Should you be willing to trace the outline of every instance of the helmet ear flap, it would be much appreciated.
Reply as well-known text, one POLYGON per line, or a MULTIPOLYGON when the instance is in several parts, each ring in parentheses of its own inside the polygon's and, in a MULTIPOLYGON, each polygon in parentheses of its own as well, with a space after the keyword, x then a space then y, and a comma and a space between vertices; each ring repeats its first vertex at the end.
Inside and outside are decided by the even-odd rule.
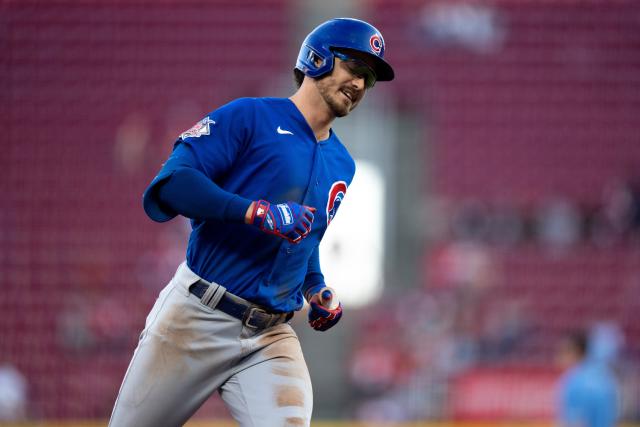
POLYGON ((303 45, 303 46, 299 55, 296 67, 309 77, 319 77, 329 72, 333 69, 334 61, 333 55, 329 50, 327 55, 324 55, 308 45, 303 45))

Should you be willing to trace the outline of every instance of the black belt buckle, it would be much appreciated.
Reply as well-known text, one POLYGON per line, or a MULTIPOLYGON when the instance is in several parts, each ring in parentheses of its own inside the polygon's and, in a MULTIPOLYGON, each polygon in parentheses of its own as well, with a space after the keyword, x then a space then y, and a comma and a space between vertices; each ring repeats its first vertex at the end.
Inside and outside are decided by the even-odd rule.
POLYGON ((258 307, 252 307, 246 311, 244 317, 243 324, 247 327, 254 329, 262 328, 264 323, 264 318, 258 317, 256 319, 257 324, 251 322, 254 318, 254 314, 259 313, 266 315, 269 315, 266 311, 258 307))

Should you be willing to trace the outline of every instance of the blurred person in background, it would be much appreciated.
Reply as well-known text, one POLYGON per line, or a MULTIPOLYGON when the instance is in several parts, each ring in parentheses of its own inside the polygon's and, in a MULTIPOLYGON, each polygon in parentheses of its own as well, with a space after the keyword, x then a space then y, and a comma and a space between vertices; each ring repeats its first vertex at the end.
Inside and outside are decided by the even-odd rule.
POLYGON ((17 421, 24 420, 27 415, 27 381, 20 371, 13 365, 6 363, 0 366, 0 422, 7 421, 17 421))
POLYGON ((590 335, 584 331, 576 331, 566 335, 561 341, 558 353, 558 362, 565 372, 558 383, 558 422, 560 427, 611 427, 617 425, 619 397, 617 380, 610 366, 616 350, 612 347, 612 336, 605 328, 599 327, 590 335))
POLYGON ((186 258, 151 310, 114 406, 110 424, 115 427, 182 426, 216 390, 240 426, 310 426, 313 399, 310 378, 296 333, 288 324, 294 313, 302 308, 305 298, 309 304, 308 321, 313 330, 324 331, 335 325, 342 316, 342 304, 325 301, 326 287, 319 260, 319 243, 337 211, 355 172, 355 162, 330 127, 335 119, 351 113, 377 81, 392 81, 395 72, 384 59, 384 40, 376 27, 358 19, 339 18, 326 21, 311 32, 302 44, 294 72, 298 90, 289 98, 245 98, 235 100, 211 113, 178 138, 172 154, 144 194, 144 210, 150 218, 161 223, 182 214, 193 222, 186 258))

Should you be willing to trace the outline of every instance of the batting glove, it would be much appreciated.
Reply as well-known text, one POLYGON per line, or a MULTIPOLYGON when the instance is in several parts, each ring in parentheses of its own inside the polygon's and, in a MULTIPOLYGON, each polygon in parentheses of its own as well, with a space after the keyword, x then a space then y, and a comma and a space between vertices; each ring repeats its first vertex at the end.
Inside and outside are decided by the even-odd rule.
POLYGON ((272 234, 285 239, 292 243, 298 243, 309 234, 314 218, 314 208, 298 204, 294 202, 289 202, 275 205, 263 200, 259 200, 254 203, 254 207, 251 216, 251 223, 265 233, 272 234))
POLYGON ((308 321, 310 326, 317 331, 325 331, 336 325, 342 316, 342 304, 339 302, 336 308, 331 309, 322 304, 321 291, 314 295, 309 302, 310 305, 310 309, 308 313, 308 321))

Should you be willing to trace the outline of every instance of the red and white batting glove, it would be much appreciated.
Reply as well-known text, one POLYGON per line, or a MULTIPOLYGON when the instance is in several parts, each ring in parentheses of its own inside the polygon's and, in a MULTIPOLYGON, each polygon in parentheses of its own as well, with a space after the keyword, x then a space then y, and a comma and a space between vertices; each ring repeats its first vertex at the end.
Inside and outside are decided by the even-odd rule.
POLYGON ((332 301, 334 296, 332 291, 325 288, 316 293, 309 301, 310 307, 308 314, 308 321, 310 326, 317 331, 325 331, 336 325, 342 316, 343 309, 341 303, 336 303, 332 301))

